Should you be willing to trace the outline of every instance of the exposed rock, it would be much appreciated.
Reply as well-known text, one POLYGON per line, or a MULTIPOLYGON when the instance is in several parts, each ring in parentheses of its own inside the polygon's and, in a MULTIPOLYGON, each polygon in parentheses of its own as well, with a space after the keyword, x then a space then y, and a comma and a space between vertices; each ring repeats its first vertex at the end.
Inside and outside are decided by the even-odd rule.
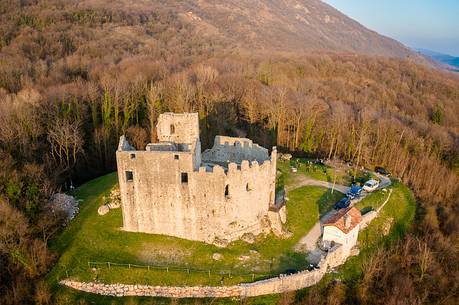
POLYGON ((227 247, 229 243, 228 240, 225 239, 215 238, 213 242, 214 245, 221 248, 227 247))
POLYGON ((215 253, 212 255, 212 259, 218 261, 223 259, 223 255, 219 253, 215 253))
POLYGON ((255 242, 255 236, 251 233, 248 233, 244 234, 241 238, 241 240, 247 243, 252 244, 255 242))
POLYGON ((110 199, 109 208, 112 209, 120 208, 121 204, 121 196, 119 187, 116 187, 111 190, 109 198, 110 199))
POLYGON ((120 208, 121 204, 120 202, 111 202, 107 205, 109 208, 110 209, 115 209, 120 208))
POLYGON ((100 207, 99 206, 98 213, 98 214, 102 216, 103 215, 107 214, 110 210, 111 209, 107 206, 109 205, 104 205, 100 207))
POLYGON ((260 255, 259 254, 259 252, 255 250, 249 250, 250 254, 256 256, 260 255))
POLYGON ((389 218, 385 224, 384 225, 382 231, 383 236, 387 236, 390 232, 390 230, 392 226, 393 218, 389 218))
POLYGON ((246 255, 242 255, 238 257, 238 260, 243 261, 247 261, 251 259, 251 257, 246 255))
POLYGON ((290 161, 292 159, 292 155, 287 153, 283 154, 279 154, 279 158, 283 161, 290 161))
POLYGON ((350 252, 349 256, 355 256, 359 255, 360 251, 361 250, 357 247, 353 247, 350 252))
POLYGON ((77 200, 73 197, 69 195, 61 193, 57 193, 53 195, 52 195, 50 199, 49 200, 49 206, 51 210, 51 211, 55 212, 62 211, 66 214, 67 218, 67 222, 73 219, 79 211, 79 204, 77 200))

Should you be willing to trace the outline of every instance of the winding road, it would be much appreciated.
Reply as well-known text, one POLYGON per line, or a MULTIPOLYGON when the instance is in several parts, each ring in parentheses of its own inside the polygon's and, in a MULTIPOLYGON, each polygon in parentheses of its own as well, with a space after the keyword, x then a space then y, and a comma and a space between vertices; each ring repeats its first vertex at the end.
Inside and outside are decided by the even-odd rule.
MULTIPOLYGON (((304 235, 294 247, 295 252, 310 252, 315 250, 317 242, 322 234, 321 228, 321 224, 330 217, 336 213, 336 210, 331 210, 320 219, 306 235, 304 235)), ((286 193, 288 197, 288 192, 301 187, 309 185, 318 186, 324 187, 329 189, 333 189, 342 193, 346 194, 350 188, 344 185, 334 184, 330 182, 317 180, 310 178, 300 174, 295 175, 295 180, 293 184, 286 187, 286 193)), ((391 180, 387 177, 376 173, 372 173, 380 179, 380 184, 377 190, 385 188, 391 185, 391 180)))

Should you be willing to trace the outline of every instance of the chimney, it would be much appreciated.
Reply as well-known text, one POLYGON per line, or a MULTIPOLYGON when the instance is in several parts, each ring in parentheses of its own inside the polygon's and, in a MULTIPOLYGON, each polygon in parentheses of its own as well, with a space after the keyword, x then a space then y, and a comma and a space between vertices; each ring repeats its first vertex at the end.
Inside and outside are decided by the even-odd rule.
POLYGON ((349 229, 350 228, 352 223, 352 219, 351 215, 347 214, 345 214, 344 217, 344 225, 345 229, 349 229))

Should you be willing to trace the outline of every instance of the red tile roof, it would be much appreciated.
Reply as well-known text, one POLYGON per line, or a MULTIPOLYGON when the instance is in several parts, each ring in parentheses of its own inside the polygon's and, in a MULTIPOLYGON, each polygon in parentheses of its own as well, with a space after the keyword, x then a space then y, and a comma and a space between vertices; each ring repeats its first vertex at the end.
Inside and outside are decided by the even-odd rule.
POLYGON ((336 227, 346 234, 348 233, 359 224, 362 220, 361 212, 357 209, 354 207, 348 207, 348 208, 340 210, 329 218, 321 225, 326 226, 334 226, 336 227), (351 224, 347 229, 345 226, 345 216, 347 215, 351 216, 351 224))

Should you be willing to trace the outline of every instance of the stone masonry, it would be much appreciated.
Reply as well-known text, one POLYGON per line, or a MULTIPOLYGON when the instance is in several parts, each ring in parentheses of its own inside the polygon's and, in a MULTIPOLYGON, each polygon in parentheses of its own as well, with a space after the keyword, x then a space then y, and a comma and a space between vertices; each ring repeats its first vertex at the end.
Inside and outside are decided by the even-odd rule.
POLYGON ((123 229, 127 231, 167 235, 222 245, 241 238, 245 234, 256 235, 272 231, 277 234, 282 234, 282 223, 285 219, 285 206, 276 206, 275 199, 276 161, 277 152, 275 146, 270 156, 267 150, 248 139, 217 136, 213 147, 202 153, 200 144, 198 113, 166 113, 159 116, 157 127, 158 143, 148 144, 145 150, 137 151, 128 142, 124 136, 121 137, 116 154, 123 215, 123 229))

